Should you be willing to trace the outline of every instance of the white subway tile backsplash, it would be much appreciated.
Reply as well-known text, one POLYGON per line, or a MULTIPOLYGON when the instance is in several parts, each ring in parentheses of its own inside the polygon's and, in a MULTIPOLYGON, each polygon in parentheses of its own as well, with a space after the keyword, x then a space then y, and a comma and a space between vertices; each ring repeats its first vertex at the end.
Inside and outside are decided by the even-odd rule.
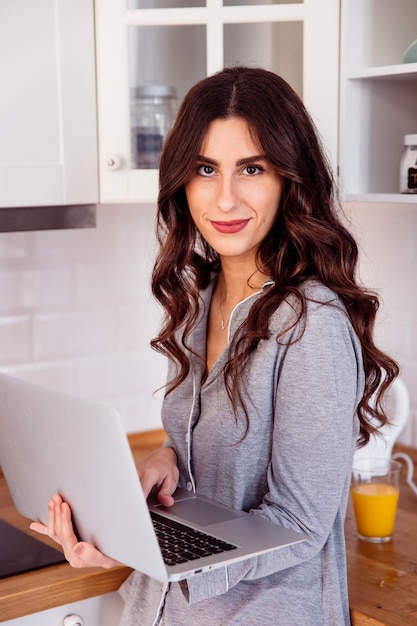
POLYGON ((0 317, 0 364, 29 361, 32 357, 32 336, 31 319, 29 315, 20 316, 0 317))
POLYGON ((405 425, 398 438, 398 442, 406 445, 410 445, 417 446, 415 426, 417 416, 417 412, 410 411, 410 415, 408 420, 405 425))
POLYGON ((121 348, 131 350, 143 347, 146 340, 146 336, 147 326, 145 317, 142 306, 138 305, 134 305, 132 306, 122 307, 119 311, 119 344, 121 348))
POLYGON ((99 233, 95 227, 90 229, 70 229, 41 231, 33 233, 34 239, 34 256, 37 262, 76 262, 82 260, 96 259, 105 258, 111 249, 111 242, 105 239, 102 232, 99 233))
POLYGON ((79 390, 82 395, 100 399, 115 397, 128 396, 138 393, 151 395, 159 387, 165 383, 165 359, 148 348, 141 351, 114 353, 91 357, 80 358, 78 362, 79 390))
POLYGON ((413 315, 412 331, 411 338, 411 353, 410 358, 417 362, 417 310, 416 310, 413 315))
POLYGON ((3 264, 0 269, 0 311, 24 311, 52 306, 59 307, 70 307, 74 301, 74 271, 68 267, 55 268, 46 266, 30 267, 32 266, 5 268, 3 264))
POLYGON ((120 402, 120 411, 122 415, 125 428, 127 432, 133 432, 139 430, 144 431, 162 428, 161 417, 162 393, 158 396, 150 395, 147 393, 125 398, 120 402))
POLYGON ((365 254, 375 261, 383 253, 395 264, 413 260, 415 253, 415 210, 412 205, 405 204, 369 203, 348 203, 347 210, 349 215, 354 215, 354 228, 359 236, 359 240, 365 243, 364 248, 365 254))
MULTIPOLYGON (((0 369, 38 383, 114 404, 120 409, 127 432, 160 428, 160 413, 163 391, 153 393, 166 383, 166 360, 151 350, 149 340, 156 335, 162 313, 150 294, 150 277, 156 248, 154 230, 155 208, 151 206, 128 205, 98 206, 98 228, 89 229, 0 234, 0 369)), ((347 211, 361 246, 360 276, 365 284, 378 290, 381 300, 376 329, 378 343, 399 361, 411 399, 411 417, 402 436, 403 441, 417 446, 417 212, 412 205, 348 204, 347 211)))
POLYGON ((0 263, 9 262, 18 259, 23 259, 26 257, 28 249, 28 240, 30 237, 30 233, 20 232, 15 232, 11 233, 0 233, 0 263))
POLYGON ((47 386, 68 393, 77 394, 76 361, 63 361, 33 362, 24 365, 14 366, 1 366, 1 371, 36 384, 47 386))
POLYGON ((77 265, 77 301, 80 306, 89 305, 116 304, 122 305, 128 303, 132 303, 139 300, 144 297, 144 293, 147 288, 147 278, 143 274, 143 269, 138 261, 135 265, 108 263, 98 263, 77 265))
POLYGON ((121 349, 133 349, 142 348, 148 345, 150 341, 157 333, 161 319, 161 309, 158 307, 150 294, 144 295, 139 305, 123 307, 119 311, 120 335, 120 345, 121 349))
POLYGON ((411 310, 392 308, 388 310, 385 308, 380 311, 378 326, 376 328, 376 338, 378 343, 386 350, 391 353, 401 354, 404 358, 412 358, 413 352, 413 324, 414 316, 411 310))
POLYGON ((356 203, 348 203, 345 207, 352 222, 351 226, 359 241, 361 250, 360 277, 367 286, 376 289, 381 302, 376 325, 376 339, 381 348, 389 352, 401 365, 403 379, 407 386, 411 401, 411 413, 409 422, 402 435, 401 440, 417 447, 417 251, 417 213, 415 205, 409 204, 392 205, 388 204, 356 203))
POLYGON ((71 355, 97 353, 117 349, 118 331, 118 316, 116 309, 94 309, 77 311, 61 312, 60 311, 34 315, 34 350, 35 360, 56 358, 61 358, 71 355))
POLYGON ((95 261, 103 260, 119 262, 124 261, 134 261, 143 256, 153 257, 155 241, 153 231, 155 216, 155 207, 148 205, 127 205, 118 206, 110 205, 99 206, 97 217, 97 228, 91 229, 52 231, 43 231, 33 234, 36 238, 35 255, 37 259, 81 261, 95 261))
POLYGON ((127 428, 132 431, 160 426, 160 402, 152 395, 156 388, 165 384, 165 360, 150 349, 149 341, 156 333, 161 313, 150 295, 150 278, 155 247, 154 225, 155 208, 151 206, 98 206, 98 226, 94 229, 66 230, 0 234, 0 368, 14 375, 69 392, 114 403, 120 407, 127 428))

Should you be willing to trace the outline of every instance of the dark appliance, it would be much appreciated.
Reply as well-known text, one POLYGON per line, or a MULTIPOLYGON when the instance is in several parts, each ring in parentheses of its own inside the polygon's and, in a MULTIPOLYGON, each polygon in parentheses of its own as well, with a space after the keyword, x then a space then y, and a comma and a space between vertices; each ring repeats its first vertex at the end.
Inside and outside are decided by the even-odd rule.
POLYGON ((3 520, 0 520, 0 579, 10 576, 38 569, 52 565, 66 562, 64 555, 59 551, 53 548, 7 523, 3 520))

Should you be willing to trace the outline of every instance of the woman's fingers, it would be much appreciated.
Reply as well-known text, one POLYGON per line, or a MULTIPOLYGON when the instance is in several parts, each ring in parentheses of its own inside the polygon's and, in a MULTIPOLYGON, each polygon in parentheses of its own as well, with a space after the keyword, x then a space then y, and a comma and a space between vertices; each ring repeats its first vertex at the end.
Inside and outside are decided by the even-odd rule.
POLYGON ((41 522, 32 522, 30 525, 30 529, 37 532, 41 534, 47 535, 51 538, 57 543, 61 543, 59 536, 57 534, 56 529, 57 505, 62 502, 62 498, 57 494, 48 502, 48 517, 46 525, 41 522))
POLYGON ((74 532, 71 516, 71 511, 69 505, 61 500, 61 503, 54 497, 56 532, 63 547, 71 548, 78 543, 78 539, 74 532))
POLYGON ((40 522, 32 522, 30 525, 30 529, 37 532, 41 534, 47 535, 48 533, 48 526, 45 525, 40 522))
POLYGON ((64 502, 60 496, 55 493, 48 505, 48 522, 47 526, 39 522, 35 522, 31 523, 30 528, 42 534, 46 534, 56 542, 61 545, 66 559, 72 567, 79 568, 98 566, 97 567, 109 568, 122 564, 102 553, 93 546, 85 542, 80 542, 74 532, 71 516, 71 511, 68 503, 64 502))
POLYGON ((102 553, 91 545, 85 542, 77 542, 72 548, 69 553, 65 555, 69 563, 74 567, 80 568, 85 567, 100 567, 108 569, 122 564, 121 563, 102 553))
POLYGON ((179 478, 179 473, 175 451, 171 448, 165 447, 151 453, 138 467, 138 471, 145 497, 149 495, 155 487, 158 492, 158 500, 166 506, 171 506, 173 503, 172 495, 177 487, 179 478))

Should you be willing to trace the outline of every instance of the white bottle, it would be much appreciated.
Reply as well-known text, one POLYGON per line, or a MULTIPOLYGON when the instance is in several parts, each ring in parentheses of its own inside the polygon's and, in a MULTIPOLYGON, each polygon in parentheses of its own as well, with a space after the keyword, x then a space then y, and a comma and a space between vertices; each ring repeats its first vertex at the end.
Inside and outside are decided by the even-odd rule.
POLYGON ((404 140, 405 150, 400 163, 400 193, 417 193, 417 134, 404 135, 404 140))

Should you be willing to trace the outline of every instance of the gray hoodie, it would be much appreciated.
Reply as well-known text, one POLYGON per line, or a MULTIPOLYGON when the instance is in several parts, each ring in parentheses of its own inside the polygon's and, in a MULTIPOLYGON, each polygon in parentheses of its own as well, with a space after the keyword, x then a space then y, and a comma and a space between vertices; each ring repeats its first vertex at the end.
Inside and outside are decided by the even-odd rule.
MULTIPOLYGON (((303 288, 308 299, 306 319, 277 340, 277 335, 294 321, 296 304, 290 300, 281 304, 272 317, 270 338, 260 342, 248 365, 244 378, 246 407, 249 417, 249 432, 244 436, 246 425, 243 411, 234 416, 224 383, 222 370, 227 358, 227 349, 220 356, 202 385, 204 362, 193 355, 191 371, 183 384, 165 398, 162 415, 164 427, 178 456, 182 486, 231 506, 305 533, 307 541, 176 583, 165 586, 135 571, 119 590, 126 603, 120 626, 160 624, 164 626, 342 626, 350 624, 347 588, 344 531, 344 521, 349 491, 351 466, 359 429, 356 408, 363 394, 364 378, 361 348, 344 308, 335 294, 318 282, 310 281, 303 288)), ((205 358, 207 319, 213 284, 202 295, 200 320, 191 338, 193 350, 205 358)), ((246 317, 258 293, 237 304, 229 321, 229 340, 246 317)))

